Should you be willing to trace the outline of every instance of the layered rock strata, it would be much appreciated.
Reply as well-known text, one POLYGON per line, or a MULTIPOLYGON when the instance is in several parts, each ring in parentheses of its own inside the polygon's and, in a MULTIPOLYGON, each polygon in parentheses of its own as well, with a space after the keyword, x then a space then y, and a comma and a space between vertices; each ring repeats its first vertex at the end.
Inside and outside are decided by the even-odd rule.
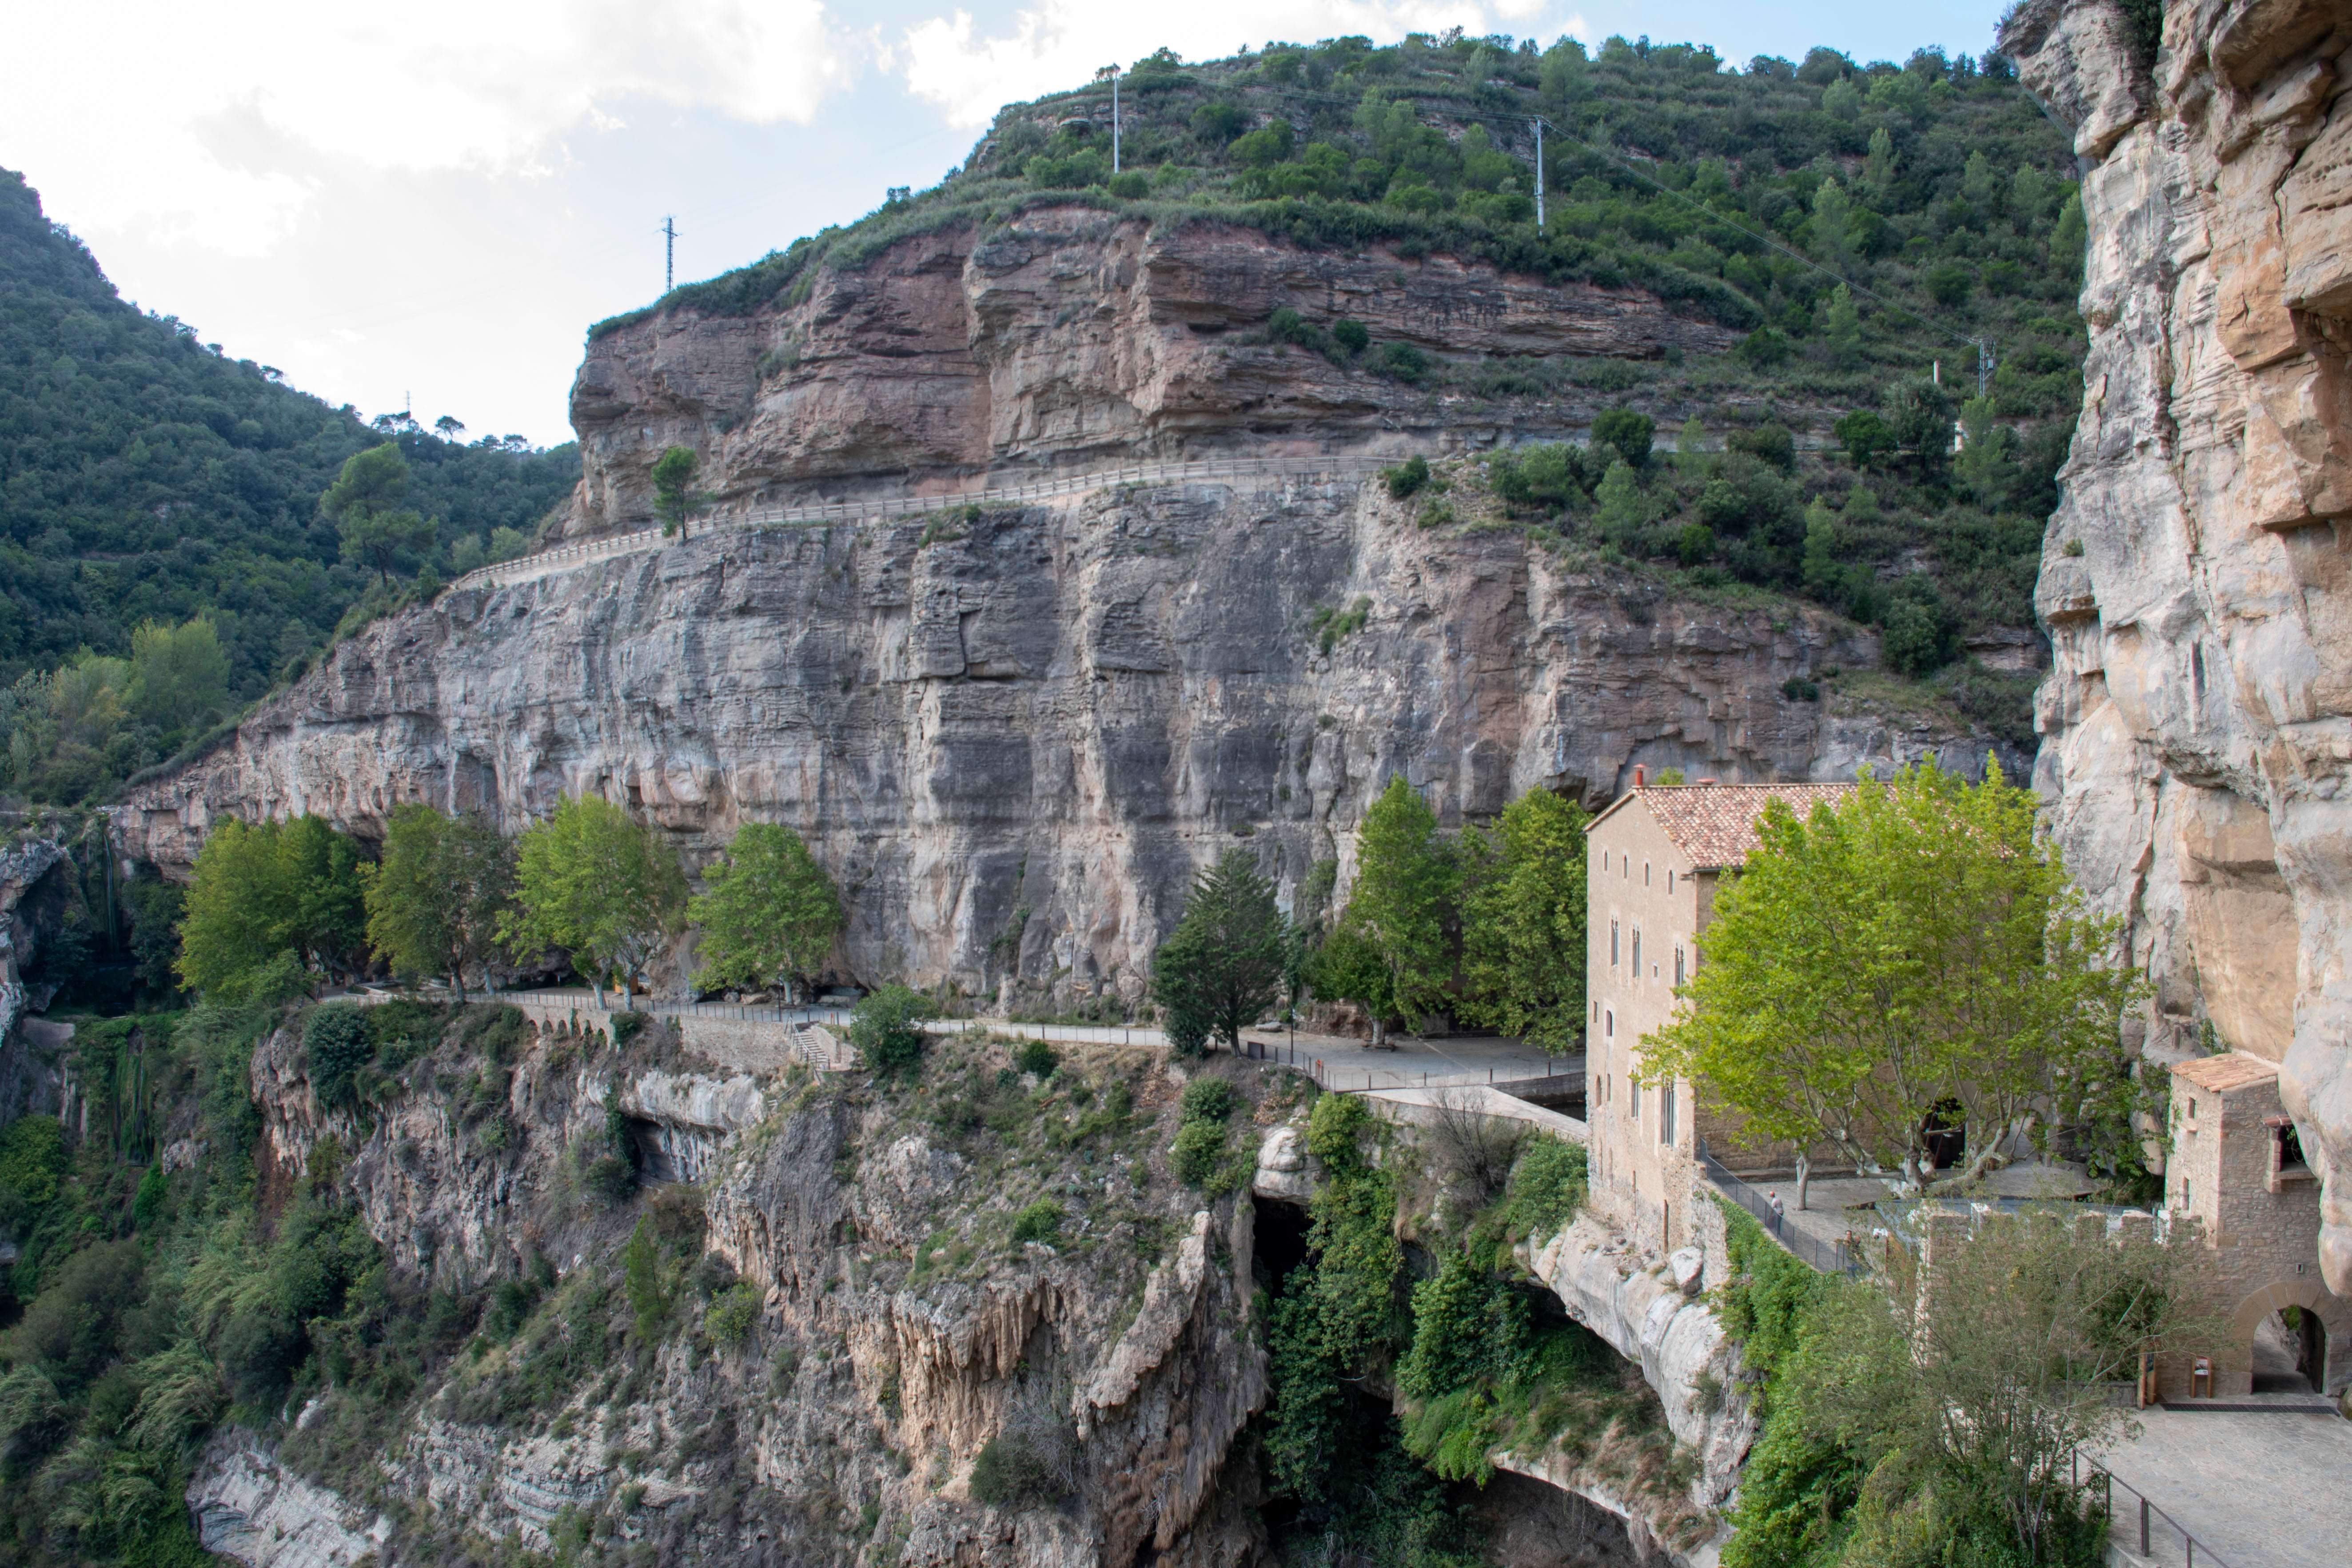
POLYGON ((2001 36, 2029 87, 2074 130, 2090 237, 2082 306, 2091 330, 2084 407, 2045 547, 2037 600, 2054 643, 2054 670, 2041 693, 2039 783, 2074 875, 2106 909, 2128 917, 2131 959, 2159 984, 2145 1048, 2167 1061, 2222 1043, 2282 1064, 2282 1093, 2326 1190, 2319 1260, 2335 1292, 2352 1295, 2352 18, 2336 0, 2171 0, 2151 62, 2118 7, 2095 0, 2028 0, 2001 36))
POLYGON ((809 495, 920 491, 974 472, 1143 457, 1427 448, 1495 439, 1499 431, 1580 429, 1603 401, 1570 396, 1528 407, 1473 408, 1462 396, 1267 338, 1265 322, 1286 306, 1311 323, 1360 320, 1375 340, 1440 356, 1643 357, 1724 352, 1737 334, 1674 314, 1643 290, 1544 283, 1448 258, 1307 250, 1254 230, 1210 221, 1157 223, 1076 205, 1034 209, 987 231, 961 225, 898 242, 856 268, 822 267, 784 296, 744 315, 677 308, 593 340, 571 395, 584 473, 568 527, 590 535, 652 519, 651 462, 673 443, 702 454, 698 480, 722 510, 809 495))
POLYGON ((121 847, 180 876, 217 819, 317 812, 369 838, 401 801, 485 809, 513 829, 583 791, 626 803, 702 861, 745 820, 782 820, 800 829, 842 886, 851 918, 835 972, 874 981, 1139 996, 1142 967, 1196 867, 1230 844, 1259 847, 1288 898, 1319 859, 1349 867, 1356 819, 1393 774, 1419 786, 1449 825, 1486 816, 1531 786, 1605 800, 1643 763, 1734 778, 1833 778, 1929 753, 1973 769, 1990 745, 1925 721, 1791 699, 1790 679, 1875 663, 1874 637, 1807 607, 1680 603, 1619 574, 1573 568, 1514 531, 1423 531, 1377 485, 1268 480, 1263 489, 1197 483, 1094 493, 1059 505, 830 527, 738 531, 500 587, 452 593, 367 628, 246 723, 230 744, 173 776, 134 789, 114 815, 121 847))

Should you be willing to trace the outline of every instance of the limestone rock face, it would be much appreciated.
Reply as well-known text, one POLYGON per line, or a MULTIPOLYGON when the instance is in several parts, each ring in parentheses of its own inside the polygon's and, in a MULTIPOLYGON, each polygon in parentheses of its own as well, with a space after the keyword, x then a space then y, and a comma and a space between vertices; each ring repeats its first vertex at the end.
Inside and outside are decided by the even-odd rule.
POLYGON ((2152 68, 2137 60, 2114 8, 2087 0, 2029 0, 2001 37, 2029 87, 2076 130, 2090 240, 2082 305, 2091 331, 2085 403, 2046 545, 2037 599, 2054 642, 2054 668, 2039 699, 2044 742, 2036 775, 2073 872, 2103 907, 2129 917, 2133 958, 2161 987, 2145 1048, 2164 1061, 2193 1054, 2205 1022, 2228 1044, 2283 1064, 2283 1096, 2326 1184, 2320 1258, 2332 1289, 2352 1295, 2352 18, 2336 0, 2171 0, 2152 68))
MULTIPOLYGON (((898 242, 855 270, 819 269, 805 290, 740 317, 679 309, 606 333, 591 343, 572 395, 584 470, 570 525, 576 533, 599 533, 652 518, 650 464, 670 444, 702 454, 698 482, 725 509, 808 494, 922 489, 982 468, 1244 449, 1253 456, 1342 447, 1403 450, 1493 437, 1438 394, 1265 338, 1267 318, 1286 306, 1311 321, 1358 319, 1377 340, 1450 354, 1655 356, 1664 352, 1722 353, 1736 334, 1673 314, 1640 289, 1549 285, 1446 258, 1309 251, 1252 230, 1202 221, 1170 227, 1076 206, 1035 209, 984 234, 962 226, 898 242)), ((1578 429, 1593 411, 1571 400, 1538 409, 1537 421, 1578 429)))
POLYGON ((1422 788, 1448 824, 1491 816, 1517 793, 1542 784, 1600 802, 1628 784, 1635 762, 1733 778, 1835 778, 1927 754, 1979 768, 1991 745, 1916 721, 1788 699, 1790 677, 1875 664, 1875 637, 1822 613, 1676 603, 1608 574, 1573 572, 1516 533, 1423 531, 1380 486, 1271 479, 1265 488, 1172 484, 968 518, 702 533, 667 550, 588 563, 505 587, 453 592, 353 637, 211 755, 133 793, 114 817, 123 849, 182 875, 215 820, 313 811, 370 838, 402 801, 487 809, 511 830, 583 791, 626 803, 702 862, 745 820, 782 820, 799 829, 844 889, 851 919, 834 972, 871 981, 1139 995, 1144 965, 1197 867, 1235 843, 1261 847, 1286 898, 1318 859, 1337 858, 1345 889, 1360 811, 1398 773, 1422 788), (1311 617, 1361 605, 1364 625, 1325 647, 1311 617))
POLYGON ((186 1496, 204 1548, 254 1568, 351 1568, 363 1561, 373 1562, 390 1529, 389 1521, 280 1467, 273 1454, 246 1434, 217 1438, 205 1455, 186 1496))
POLYGON ((1573 1317, 1641 1367, 1645 1380, 1659 1395, 1673 1435, 1694 1450, 1701 1464, 1692 1500, 1708 1508, 1722 1505, 1736 1487, 1740 1466, 1757 1433, 1757 1418, 1740 1392, 1740 1358, 1706 1301, 1694 1297, 1705 1264, 1698 1248, 1658 1264, 1596 1216, 1587 1213, 1539 1247, 1522 1244, 1529 1271, 1558 1296, 1573 1317))

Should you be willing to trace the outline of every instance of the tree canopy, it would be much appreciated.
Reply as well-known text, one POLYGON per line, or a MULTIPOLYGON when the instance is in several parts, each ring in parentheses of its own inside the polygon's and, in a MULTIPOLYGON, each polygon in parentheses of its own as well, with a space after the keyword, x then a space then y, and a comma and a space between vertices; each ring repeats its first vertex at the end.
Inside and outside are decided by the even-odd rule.
POLYGON ((1385 1023, 1391 1016, 1415 1021, 1444 1006, 1455 960, 1449 921, 1459 887, 1459 866, 1451 847, 1440 835, 1434 814, 1418 792, 1402 775, 1393 778, 1366 812, 1357 836, 1357 875, 1332 944, 1339 952, 1323 964, 1318 989, 1358 1003, 1375 1015, 1375 1040, 1384 1038, 1385 1023))
POLYGON ((579 796, 562 800, 549 819, 526 830, 518 840, 516 902, 499 923, 499 938, 519 960, 535 959, 552 948, 563 950, 601 996, 605 978, 615 973, 637 980, 662 943, 677 931, 687 899, 685 879, 675 854, 652 828, 637 824, 624 808, 599 796, 579 796))
POLYGON ((688 919, 701 928, 696 985, 703 990, 739 985, 763 987, 782 980, 804 984, 818 975, 845 920, 833 878, 813 858, 796 831, 778 824, 746 824, 739 828, 722 858, 704 872, 708 890, 690 901, 688 919))
POLYGON ((360 870, 363 857, 357 843, 315 816, 252 825, 226 818, 213 829, 198 853, 185 897, 177 971, 184 983, 210 1000, 242 1003, 268 985, 272 964, 299 965, 298 972, 335 976, 351 973, 365 936, 365 912, 360 870))
POLYGON ((409 467, 398 445, 389 441, 352 455, 320 500, 320 511, 337 524, 342 559, 373 566, 382 582, 388 583, 393 569, 404 556, 428 549, 433 542, 437 525, 404 503, 408 490, 409 467))
POLYGON ((1554 1056, 1575 1051, 1583 1033, 1586 930, 1585 813, 1575 803, 1549 790, 1536 789, 1507 805, 1489 834, 1472 829, 1465 833, 1462 1016, 1527 1040, 1554 1056))
POLYGON ((485 965, 496 953, 499 923, 507 917, 514 886, 514 847, 478 812, 451 816, 425 804, 408 804, 389 813, 379 864, 362 868, 369 941, 376 955, 404 978, 433 974, 446 977, 462 1002, 466 993, 466 974, 485 965))
POLYGON ((1230 848, 1195 878, 1177 927, 1154 954, 1152 981, 1155 996, 1175 1019, 1201 1022, 1208 1035, 1238 1050, 1242 1030, 1264 1014, 1278 997, 1288 969, 1291 942, 1289 925, 1277 908, 1274 886, 1258 868, 1256 857, 1244 848, 1230 848))
POLYGON ((2119 1041, 2121 1017, 2146 990, 2136 971, 2114 963, 2118 921, 2087 915, 2053 843, 2037 837, 2032 794, 2007 784, 1995 763, 1979 785, 1923 763, 1884 781, 1866 778, 1843 804, 1818 803, 1803 820, 1777 800, 1766 807, 1757 851, 1716 893, 1711 923, 1696 938, 1701 957, 1673 1023, 1642 1040, 1637 1081, 1690 1079, 1703 1101, 1739 1112, 1751 1137, 1834 1147, 1858 1167, 1918 1191, 1934 1178, 1931 1128, 1965 1122, 1969 1178, 1986 1169, 2012 1132, 2045 1141, 2058 1125, 2127 1118, 2142 1095, 2119 1041))

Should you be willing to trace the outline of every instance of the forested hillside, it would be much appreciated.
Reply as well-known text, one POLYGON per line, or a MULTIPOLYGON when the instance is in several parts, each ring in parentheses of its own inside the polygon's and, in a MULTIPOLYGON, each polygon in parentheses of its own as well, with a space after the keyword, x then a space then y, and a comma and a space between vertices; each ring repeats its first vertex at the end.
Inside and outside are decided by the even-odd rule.
MULTIPOLYGON (((142 624, 179 625, 204 615, 226 658, 226 694, 232 702, 258 695, 288 663, 320 645, 373 575, 363 564, 342 562, 337 527, 320 513, 320 498, 346 459, 368 447, 396 439, 410 467, 409 505, 440 521, 429 563, 445 571, 501 527, 527 533, 568 491, 579 470, 575 447, 535 452, 519 437, 487 437, 467 445, 458 429, 437 434, 403 421, 383 428, 284 384, 274 368, 226 357, 191 325, 126 305, 80 242, 47 220, 23 176, 0 169, 0 740, 24 707, 54 708, 55 692, 21 682, 89 655, 127 658, 142 624)), ((154 759, 161 731, 119 742, 111 776, 154 759)), ((79 774, 36 793, 73 795, 89 782, 79 774)))
MULTIPOLYGON (((1116 173, 1108 83, 1005 108, 967 164, 942 183, 723 277, 677 289, 654 308, 745 312, 806 293, 821 267, 856 268, 897 239, 952 225, 999 223, 1037 205, 1078 203, 1167 225, 1213 221, 1251 226, 1313 247, 1475 258, 1551 281, 1635 286, 1742 334, 1734 354, 1654 359, 1503 357, 1372 342, 1360 322, 1282 310, 1265 324, 1266 338, 1362 375, 1410 382, 1463 398, 1469 423, 1509 428, 1512 405, 1596 395, 1648 421, 1633 437, 1495 473, 1515 520, 1553 530, 1558 544, 1704 589, 1742 582, 1803 595, 1900 633, 1905 674, 1956 670, 1972 634, 2030 632, 2032 584, 2078 399, 2084 330, 2074 310, 2084 234, 2067 140, 2020 88, 2007 61, 1918 51, 1905 63, 1857 64, 1827 48, 1732 68, 1704 47, 1467 38, 1455 33, 1382 48, 1349 37, 1188 66, 1162 50, 1124 76, 1116 173), (1537 118, 1544 120, 1542 226, 1535 204, 1537 118), (1652 435, 1685 460, 1652 463, 1652 435)), ((2015 691, 2001 701, 2004 731, 2031 742, 2015 691)), ((1466 512, 1439 505, 1427 515, 1433 527, 1466 512)))

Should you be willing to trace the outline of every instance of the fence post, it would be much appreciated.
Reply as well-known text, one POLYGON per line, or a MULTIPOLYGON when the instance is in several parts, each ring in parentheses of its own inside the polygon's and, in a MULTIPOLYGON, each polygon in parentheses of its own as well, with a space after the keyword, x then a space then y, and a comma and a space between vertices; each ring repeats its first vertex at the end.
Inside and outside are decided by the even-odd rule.
POLYGON ((2139 1500, 2139 1554, 2145 1558, 2150 1554, 2150 1503, 2143 1495, 2139 1500))

